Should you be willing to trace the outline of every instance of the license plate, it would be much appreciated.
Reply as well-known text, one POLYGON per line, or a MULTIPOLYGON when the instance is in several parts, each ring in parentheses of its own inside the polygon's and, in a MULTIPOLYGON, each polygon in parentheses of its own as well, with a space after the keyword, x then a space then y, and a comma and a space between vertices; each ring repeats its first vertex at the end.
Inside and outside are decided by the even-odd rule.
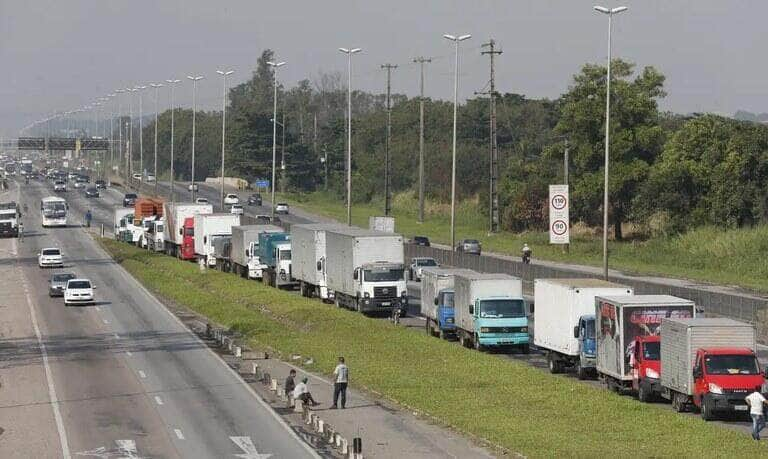
POLYGON ((381 305, 384 306, 389 306, 392 304, 389 302, 382 302, 381 305))
POLYGON ((748 410, 748 406, 746 405, 736 405, 735 407, 734 405, 734 410, 739 411, 746 411, 748 410))

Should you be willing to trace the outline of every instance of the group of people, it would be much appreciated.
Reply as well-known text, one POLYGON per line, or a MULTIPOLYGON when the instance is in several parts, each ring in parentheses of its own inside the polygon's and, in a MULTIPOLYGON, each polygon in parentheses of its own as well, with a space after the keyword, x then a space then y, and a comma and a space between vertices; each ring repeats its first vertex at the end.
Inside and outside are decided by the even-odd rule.
MULTIPOLYGON (((291 369, 284 385, 285 394, 290 398, 294 400, 299 400, 307 405, 316 406, 320 404, 315 401, 310 392, 307 384, 308 378, 304 376, 298 384, 295 383, 296 370, 291 369)), ((348 386, 349 376, 349 371, 345 361, 344 357, 339 357, 338 363, 334 370, 334 383, 333 404, 330 409, 337 409, 339 400, 343 410, 346 406, 346 391, 348 386)))

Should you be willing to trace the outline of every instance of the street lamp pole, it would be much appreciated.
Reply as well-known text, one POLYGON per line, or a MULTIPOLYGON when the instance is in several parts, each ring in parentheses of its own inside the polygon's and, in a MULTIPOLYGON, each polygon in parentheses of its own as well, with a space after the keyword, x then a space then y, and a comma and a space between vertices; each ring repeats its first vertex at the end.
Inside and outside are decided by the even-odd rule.
POLYGON ((226 71, 222 70, 217 70, 217 73, 222 76, 223 80, 222 107, 222 128, 221 151, 221 172, 220 195, 221 210, 224 211, 224 189, 225 167, 225 143, 226 123, 225 125, 226 117, 226 105, 227 83, 227 76, 235 72, 231 70, 226 71))
POLYGON ((276 118, 277 102, 277 69, 285 64, 285 62, 268 62, 269 65, 273 67, 274 84, 273 107, 273 115, 272 122, 273 120, 272 165, 271 190, 271 215, 272 221, 274 221, 275 215, 275 189, 276 167, 276 132, 277 122, 276 118))
POLYGON ((451 250, 455 250, 455 206, 456 184, 456 167, 457 133, 457 109, 458 87, 459 63, 459 43, 472 37, 468 34, 459 36, 444 34, 443 37, 455 43, 455 71, 453 111, 453 135, 452 158, 451 193, 451 226, 450 230, 451 240, 451 250))
POLYGON ((150 86, 155 89, 155 117, 154 124, 154 164, 153 168, 154 182, 154 195, 158 197, 158 187, 157 164, 157 155, 158 133, 158 123, 159 101, 159 88, 163 86, 161 83, 151 83, 150 86))
POLYGON ((348 88, 347 127, 347 165, 346 175, 347 201, 347 222, 348 226, 352 226, 351 207, 351 169, 352 165, 351 160, 351 131, 352 125, 351 118, 352 114, 351 111, 352 63, 352 55, 361 51, 361 48, 353 48, 349 49, 345 48, 339 48, 340 52, 347 54, 348 60, 348 88))
POLYGON ((196 91, 197 81, 202 80, 204 76, 187 76, 187 78, 193 82, 193 100, 192 123, 192 138, 191 161, 192 161, 191 168, 191 201, 194 202, 195 198, 195 146, 196 124, 196 91))
POLYGON ((141 178, 139 184, 140 189, 145 179, 143 157, 143 111, 142 104, 143 98, 142 94, 143 90, 147 88, 147 86, 137 86, 134 88, 138 94, 139 102, 139 136, 140 156, 139 173, 141 174, 141 178))
POLYGON ((130 94, 136 92, 136 89, 132 88, 126 88, 126 90, 129 94, 129 118, 128 149, 128 156, 127 181, 130 183, 133 179, 133 162, 132 158, 133 144, 133 126, 132 122, 133 110, 133 98, 130 94))
MULTIPOLYGON (((123 140, 122 117, 122 97, 119 97, 126 91, 123 89, 116 89, 115 92, 117 94, 118 108, 118 132, 119 130, 118 139, 119 137, 118 152, 119 162, 121 165, 124 157, 123 148, 123 140)), ((126 184, 127 182, 127 175, 126 177, 126 184)))
POLYGON ((608 16, 608 55, 606 85, 606 110, 605 133, 604 184, 603 223, 603 274, 605 279, 608 280, 608 225, 609 191, 609 163, 610 141, 610 94, 611 72, 612 46, 611 48, 612 24, 612 19, 613 15, 626 11, 628 7, 622 6, 611 9, 600 6, 594 6, 595 10, 608 16))
POLYGON ((174 86, 182 80, 176 79, 168 79, 165 81, 169 84, 170 92, 170 107, 171 115, 170 148, 170 175, 169 192, 170 196, 169 199, 171 203, 175 203, 174 182, 174 115, 175 111, 174 100, 174 86))

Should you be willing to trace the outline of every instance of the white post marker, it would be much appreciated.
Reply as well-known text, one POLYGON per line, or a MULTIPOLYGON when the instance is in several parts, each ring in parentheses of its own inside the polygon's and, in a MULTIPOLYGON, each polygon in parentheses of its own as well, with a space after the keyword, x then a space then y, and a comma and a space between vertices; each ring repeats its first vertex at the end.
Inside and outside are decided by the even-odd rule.
POLYGON ((551 244, 570 244, 569 204, 569 189, 568 185, 549 185, 549 232, 551 244))

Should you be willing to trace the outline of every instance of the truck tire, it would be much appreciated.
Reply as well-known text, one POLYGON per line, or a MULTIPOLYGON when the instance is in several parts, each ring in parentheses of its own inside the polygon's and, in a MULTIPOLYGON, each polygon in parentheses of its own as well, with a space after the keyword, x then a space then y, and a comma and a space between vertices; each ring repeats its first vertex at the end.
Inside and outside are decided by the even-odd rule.
POLYGON ((638 400, 644 403, 648 403, 652 400, 652 395, 646 384, 643 384, 641 381, 638 387, 638 400))
POLYGON ((520 349, 522 354, 530 354, 530 345, 526 343, 527 344, 523 344, 520 349))
POLYGON ((442 340, 446 340, 447 338, 447 334, 444 330, 440 329, 438 332, 438 337, 442 340))
POLYGON ((702 419, 705 421, 709 421, 715 418, 714 414, 710 406, 712 404, 705 395, 701 401, 701 407, 700 411, 702 419))
POLYGON ((465 333, 460 331, 458 335, 459 339, 460 346, 466 348, 468 347, 467 342, 467 338, 465 333))
POLYGON ((548 369, 549 368, 550 373, 555 374, 561 373, 562 369, 561 368, 560 362, 554 357, 552 351, 547 354, 548 369))
POLYGON ((582 367, 580 363, 577 368, 577 377, 579 380, 583 380, 587 379, 587 369, 583 367, 582 367))
POLYGON ((481 352, 485 350, 485 347, 479 342, 479 338, 475 335, 476 336, 473 336, 472 344, 475 350, 479 351, 481 352))

